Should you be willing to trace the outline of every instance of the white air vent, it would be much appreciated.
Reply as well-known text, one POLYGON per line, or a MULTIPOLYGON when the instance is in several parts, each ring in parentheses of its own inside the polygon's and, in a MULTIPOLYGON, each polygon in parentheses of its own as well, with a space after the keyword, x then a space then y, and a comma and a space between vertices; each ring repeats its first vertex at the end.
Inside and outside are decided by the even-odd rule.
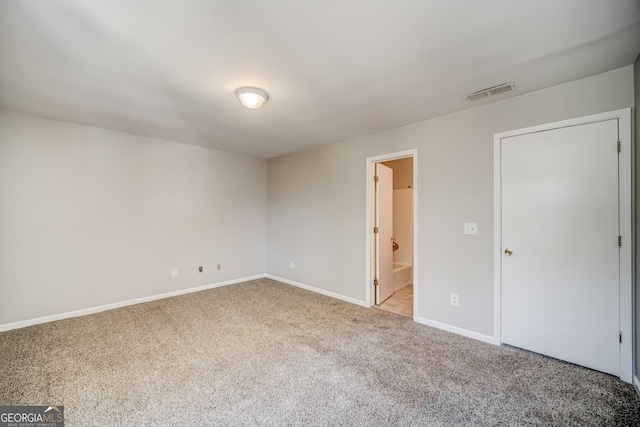
POLYGON ((488 88, 475 92, 465 95, 464 98, 467 102, 472 102, 484 98, 515 90, 515 86, 514 82, 509 82, 496 86, 488 88))

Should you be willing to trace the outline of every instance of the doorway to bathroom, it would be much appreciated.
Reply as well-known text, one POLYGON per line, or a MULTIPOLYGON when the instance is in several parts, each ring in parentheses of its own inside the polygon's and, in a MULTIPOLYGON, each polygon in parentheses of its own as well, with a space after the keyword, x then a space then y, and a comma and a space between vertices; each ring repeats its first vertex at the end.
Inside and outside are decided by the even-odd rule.
POLYGON ((367 221, 368 237, 367 241, 368 253, 367 297, 371 306, 405 316, 413 318, 416 310, 416 259, 416 241, 414 221, 416 217, 415 185, 417 154, 416 149, 367 159, 367 173, 368 179, 367 192, 368 198, 367 221))

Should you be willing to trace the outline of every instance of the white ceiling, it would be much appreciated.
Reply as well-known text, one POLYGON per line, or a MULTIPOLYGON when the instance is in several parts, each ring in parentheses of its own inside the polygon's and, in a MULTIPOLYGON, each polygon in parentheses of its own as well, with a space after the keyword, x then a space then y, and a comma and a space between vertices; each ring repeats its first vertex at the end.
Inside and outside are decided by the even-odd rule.
POLYGON ((640 50, 640 0, 192 0, 170 1, 148 0, 0 0, 0 108, 218 149, 269 158, 418 121, 603 72, 633 63, 640 50), (239 86, 258 86, 272 97, 261 110, 251 111, 242 108, 233 93, 239 86), (514 80, 518 91, 473 104, 465 103, 463 94, 514 80))

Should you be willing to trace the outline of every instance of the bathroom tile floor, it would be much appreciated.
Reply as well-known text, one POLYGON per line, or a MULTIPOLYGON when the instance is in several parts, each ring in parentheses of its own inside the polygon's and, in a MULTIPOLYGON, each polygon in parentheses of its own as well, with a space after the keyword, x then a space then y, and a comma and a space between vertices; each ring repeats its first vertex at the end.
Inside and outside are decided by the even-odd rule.
POLYGON ((409 317, 413 317, 413 285, 409 285, 397 291, 390 297, 381 304, 377 306, 380 309, 409 317))

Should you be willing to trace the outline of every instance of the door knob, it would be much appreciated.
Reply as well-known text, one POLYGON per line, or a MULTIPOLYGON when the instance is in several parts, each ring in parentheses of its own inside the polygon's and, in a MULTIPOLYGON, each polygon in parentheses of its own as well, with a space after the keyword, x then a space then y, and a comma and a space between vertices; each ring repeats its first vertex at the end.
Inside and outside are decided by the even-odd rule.
POLYGON ((513 253, 511 249, 507 248, 504 251, 505 255, 509 256, 513 254, 511 253, 513 253))

